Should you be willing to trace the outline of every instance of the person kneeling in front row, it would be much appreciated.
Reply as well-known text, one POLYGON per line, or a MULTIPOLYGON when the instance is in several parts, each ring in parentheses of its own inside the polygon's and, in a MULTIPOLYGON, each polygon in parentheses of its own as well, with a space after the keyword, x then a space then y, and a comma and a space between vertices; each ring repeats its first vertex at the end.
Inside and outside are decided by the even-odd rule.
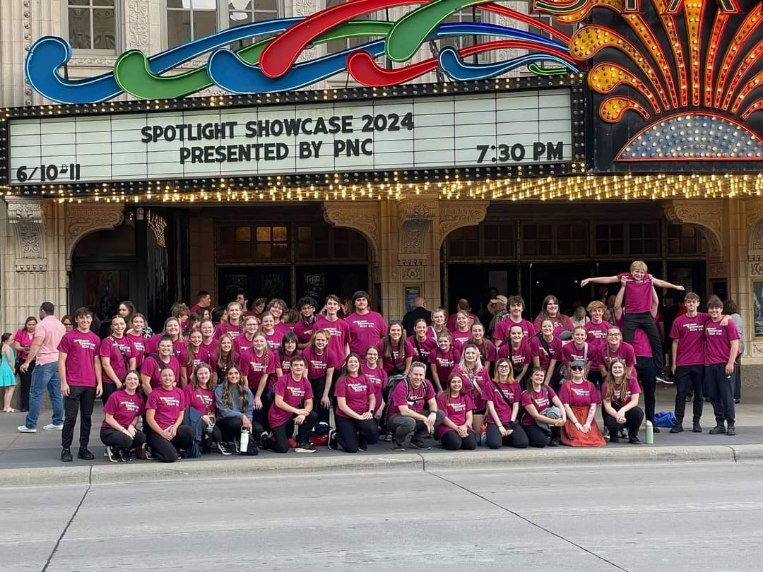
POLYGON ((558 446, 560 442, 560 429, 566 422, 566 413, 562 404, 554 390, 543 382, 547 374, 540 368, 536 367, 532 370, 528 389, 522 393, 521 403, 525 411, 522 418, 522 424, 528 439, 529 445, 533 447, 558 446))
POLYGON ((288 440, 293 434, 295 424, 298 428, 295 452, 300 453, 313 453, 317 450, 308 441, 312 429, 318 420, 318 414, 313 410, 314 398, 312 387, 307 375, 305 358, 300 354, 291 358, 290 363, 290 371, 277 380, 274 391, 274 402, 268 413, 268 418, 272 433, 272 438, 263 440, 264 446, 278 453, 286 453, 290 450, 288 440))
POLYGON ((245 454, 257 455, 257 448, 253 435, 259 435, 263 426, 253 423, 254 399, 252 392, 247 385, 247 379, 236 366, 232 366, 227 370, 224 381, 215 388, 215 408, 217 415, 215 426, 220 431, 217 446, 219 451, 224 455, 231 455, 236 452, 241 452, 241 435, 243 429, 251 433, 245 454))
POLYGON ((418 449, 429 449, 422 438, 433 434, 435 430, 444 421, 444 413, 438 410, 434 390, 429 380, 425 380, 426 370, 426 365, 420 362, 412 362, 410 369, 409 379, 400 380, 390 394, 389 421, 388 425, 393 436, 393 450, 404 450, 409 445, 418 449))
POLYGON ((614 359, 610 364, 608 374, 602 387, 602 413, 605 426, 609 431, 611 444, 619 441, 618 433, 620 429, 624 427, 628 429, 629 441, 632 445, 640 443, 638 436, 639 428, 644 418, 644 412, 638 405, 640 394, 640 388, 637 380, 630 378, 625 362, 620 359, 614 359))
POLYGON ((122 388, 111 394, 104 407, 105 418, 101 426, 100 435, 101 440, 106 447, 106 454, 110 462, 120 462, 132 460, 134 456, 134 452, 142 447, 146 439, 144 433, 136 428, 137 423, 145 408, 145 402, 142 394, 137 391, 140 381, 139 374, 134 370, 129 370, 122 381, 122 388))
POLYGON ((336 430, 329 433, 329 447, 335 451, 339 446, 348 453, 357 453, 359 449, 367 450, 367 445, 376 443, 379 435, 378 425, 374 417, 376 406, 376 397, 374 387, 361 372, 360 357, 352 352, 346 359, 344 367, 335 387, 335 394, 337 405, 334 412, 335 416, 336 430))
POLYGON ((194 430, 188 426, 182 426, 186 405, 184 392, 175 385, 176 381, 174 371, 169 368, 163 368, 160 374, 160 387, 154 389, 148 397, 146 409, 147 439, 153 457, 162 462, 171 463, 177 461, 181 450, 187 451, 193 446, 194 438, 194 430))
POLYGON ((470 395, 464 391, 463 379, 455 373, 450 376, 448 388, 437 397, 438 410, 443 411, 444 415, 443 423, 437 428, 435 434, 439 438, 444 449, 451 450, 474 450, 477 446, 477 439, 473 427, 473 416, 474 404, 470 395))

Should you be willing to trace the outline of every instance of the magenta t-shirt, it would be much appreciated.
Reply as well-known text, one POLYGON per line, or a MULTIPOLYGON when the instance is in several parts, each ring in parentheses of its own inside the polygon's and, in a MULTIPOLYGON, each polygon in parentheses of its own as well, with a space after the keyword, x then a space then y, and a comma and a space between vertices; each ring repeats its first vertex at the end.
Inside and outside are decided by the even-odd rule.
MULTIPOLYGON (((16 332, 14 337, 14 341, 19 343, 23 347, 30 347, 33 341, 33 335, 28 332, 25 328, 21 328, 16 332)), ((28 353, 26 352, 19 352, 18 357, 23 360, 26 360, 28 353)))
POLYGON ((497 351, 495 345, 490 340, 484 339, 481 344, 474 344, 479 351, 483 365, 487 362, 495 362, 497 358, 497 351))
POLYGON ((396 385, 390 396, 390 402, 388 414, 390 417, 399 414, 400 406, 406 405, 413 411, 422 415, 428 401, 435 397, 434 389, 429 381, 425 379, 418 389, 413 388, 412 384, 407 383, 403 380, 396 385))
POLYGON ((617 275, 618 280, 626 276, 627 280, 625 287, 625 312, 629 314, 650 312, 652 305, 652 295, 653 281, 651 275, 645 273, 642 279, 636 280, 630 272, 626 273, 622 273, 617 275))
POLYGON ((463 332, 457 330, 452 333, 452 343, 457 350, 461 351, 462 347, 471 339, 471 330, 463 332))
MULTIPOLYGON (((117 422, 125 428, 129 425, 139 416, 143 414, 145 402, 143 396, 138 392, 132 395, 128 395, 125 390, 118 390, 109 397, 104 407, 104 413, 112 415, 117 422)), ((101 427, 106 428, 112 428, 103 420, 101 427)))
POLYGON ((432 352, 436 349, 437 345, 432 339, 428 337, 423 341, 420 340, 416 341, 415 335, 413 335, 408 337, 406 341, 407 351, 407 355, 413 356, 414 361, 420 361, 424 363, 429 363, 429 359, 432 352))
POLYGON ((308 323, 301 319, 294 325, 293 330, 295 334, 300 345, 306 345, 310 340, 312 335, 315 330, 316 321, 314 319, 312 322, 308 323))
POLYGON ((146 349, 146 338, 140 335, 128 334, 125 336, 129 341, 132 348, 132 355, 136 360, 136 369, 140 369, 141 366, 145 358, 146 349))
POLYGON ((587 342, 593 347, 598 347, 607 341, 607 333, 612 324, 606 321, 599 322, 601 323, 587 322, 584 326, 587 333, 587 342))
POLYGON ((523 334, 525 338, 530 338, 536 334, 536 329, 532 322, 522 319, 518 322, 514 322, 509 316, 509 318, 500 322, 496 327, 493 335, 494 341, 501 341, 508 344, 510 331, 513 326, 518 325, 522 327, 523 334))
MULTIPOLYGON (((614 386, 615 393, 611 402, 621 407, 628 403, 633 395, 637 395, 641 393, 640 386, 636 379, 629 378, 627 387, 625 399, 620 399, 619 394, 619 386, 614 386)), ((608 386, 609 382, 604 382, 602 385, 601 395, 603 400, 606 396, 608 391, 608 386)))
POLYGON ((451 375, 457 374, 462 380, 464 389, 463 391, 468 393, 471 397, 475 407, 475 411, 482 412, 485 408, 485 402, 483 394, 485 388, 490 382, 488 370, 484 367, 478 371, 466 371, 458 365, 453 369, 451 375))
POLYGON ((187 406, 193 408, 203 415, 215 415, 215 398, 214 393, 211 389, 205 388, 195 388, 189 384, 183 389, 187 406))
POLYGON ((585 342, 583 348, 578 348, 575 342, 571 342, 563 345, 561 353, 561 361, 568 363, 578 360, 585 361, 589 361, 592 351, 592 347, 585 342))
POLYGON ((601 398, 594 384, 585 379, 582 383, 576 383, 569 381, 563 383, 559 393, 560 400, 564 404, 572 406, 589 406, 593 403, 597 404, 601 404, 601 398))
POLYGON ((67 383, 72 386, 95 387, 96 385, 94 358, 99 354, 100 340, 96 334, 90 331, 84 333, 76 329, 65 334, 58 346, 58 351, 67 354, 66 361, 66 371, 67 383))
MULTIPOLYGON (((502 424, 507 425, 511 420, 512 410, 513 404, 521 401, 521 389, 518 383, 498 383, 492 382, 487 385, 485 393, 485 400, 493 402, 497 414, 502 424)), ((486 414, 486 422, 496 424, 491 414, 486 414)))
POLYGON ((252 340, 247 338, 246 334, 242 334, 234 339, 232 345, 234 353, 239 356, 248 351, 252 348, 252 340))
POLYGON ((239 361, 241 370, 241 374, 247 378, 248 387, 255 393, 262 377, 265 374, 274 374, 278 362, 276 353, 265 351, 262 356, 257 356, 254 351, 250 350, 240 356, 239 361))
POLYGON ((521 369, 526 365, 530 365, 532 361, 532 351, 530 343, 527 338, 522 338, 519 348, 513 348, 511 341, 508 341, 499 347, 497 354, 498 359, 505 358, 510 360, 514 369, 517 370, 521 369))
POLYGON ((605 366, 608 371, 609 369, 609 365, 615 358, 623 360, 629 369, 634 370, 631 374, 635 373, 635 352, 632 345, 626 342, 621 342, 616 350, 611 350, 607 342, 597 349, 598 356, 597 357, 599 363, 605 366))
POLYGON ((167 390, 161 387, 157 387, 149 396, 146 405, 146 410, 155 410, 155 421, 160 428, 165 430, 170 426, 175 424, 181 412, 185 411, 186 405, 185 396, 182 390, 177 387, 167 390))
POLYGON ((690 317, 684 314, 679 316, 674 320, 670 333, 670 337, 678 342, 676 357, 676 366, 703 365, 705 360, 705 323, 709 317, 707 313, 698 313, 694 317, 690 317))
POLYGON ((704 331, 706 343, 705 365, 726 364, 729 360, 731 342, 739 339, 738 331, 733 321, 729 319, 726 326, 721 326, 721 321, 715 322, 710 318, 705 322, 704 331))
MULTIPOLYGON (((290 406, 296 408, 300 408, 306 400, 313 399, 314 397, 311 385, 308 379, 303 376, 299 381, 295 380, 291 374, 280 377, 275 385, 274 393, 283 397, 285 403, 290 406)), ((271 427, 276 427, 282 425, 290 420, 293 414, 278 407, 274 402, 271 406, 268 413, 268 419, 271 427)))
POLYGON ((304 350, 302 354, 306 361, 307 369, 307 375, 310 380, 318 379, 325 376, 329 367, 336 367, 336 364, 332 361, 327 349, 324 349, 322 354, 318 354, 313 348, 308 346, 304 350))
POLYGON ((443 352, 438 348, 431 353, 429 361, 436 370, 441 384, 445 388, 451 373, 458 362, 460 358, 460 353, 454 348, 453 347, 447 352, 443 352))
POLYGON ((345 321, 349 329, 349 341, 350 351, 359 355, 363 356, 368 348, 377 345, 382 337, 387 334, 387 324, 382 315, 374 311, 369 311, 366 315, 361 315, 355 312, 346 317, 345 321))
POLYGON ((406 340, 400 340, 399 344, 391 347, 391 357, 386 357, 383 345, 379 345, 378 349, 383 365, 385 372, 389 375, 393 375, 396 367, 399 374, 402 374, 405 369, 405 362, 407 358, 407 353, 408 348, 406 340))
POLYGON ((382 399, 382 391, 387 382, 387 375, 383 368, 377 364, 377 367, 372 369, 364 361, 361 365, 361 372, 365 377, 369 386, 373 391, 376 398, 377 409, 382 399))
MULTIPOLYGON (((374 395, 374 388, 369 386, 367 379, 362 374, 356 377, 346 376, 341 376, 337 381, 334 391, 335 397, 344 397, 349 408, 356 413, 362 415, 370 410, 370 395, 374 395)), ((335 415, 343 417, 350 417, 337 406, 335 409, 335 415)))
POLYGON ((341 365, 346 357, 345 352, 345 346, 349 341, 350 334, 348 324, 343 320, 338 318, 334 321, 329 321, 324 315, 317 318, 316 330, 324 329, 328 331, 329 335, 327 350, 331 357, 332 363, 341 365))
POLYGON ((537 356, 539 359, 539 365, 544 370, 548 370, 551 360, 553 359, 560 361, 561 359, 562 343, 555 335, 550 342, 545 340, 548 350, 540 340, 540 336, 534 336, 530 341, 533 356, 537 356))
POLYGON ((234 340, 241 335, 241 326, 228 323, 229 322, 220 322, 215 329, 214 337, 217 341, 223 335, 227 333, 234 340))
MULTIPOLYGON (((523 392, 521 396, 521 405, 526 410, 530 405, 534 405, 538 414, 553 404, 552 402, 556 394, 551 387, 546 386, 545 388, 541 388, 541 392, 536 392, 531 388, 523 392)), ((535 419, 528 413, 522 416, 522 426, 531 426, 536 424, 535 419)))
POLYGON ((545 318, 540 315, 537 316, 534 322, 534 325, 536 332, 541 332, 541 324, 544 319, 548 319, 552 321, 554 327, 553 334, 557 339, 563 331, 573 331, 575 326, 572 321, 568 316, 561 314, 557 314, 556 318, 545 318))
POLYGON ((153 390, 161 386, 161 369, 168 367, 175 373, 175 381, 178 385, 180 382, 180 361, 173 355, 169 358, 169 362, 162 362, 162 367, 161 368, 154 357, 146 356, 142 367, 141 368, 141 375, 147 375, 150 379, 150 385, 153 390))
MULTIPOLYGON (((113 336, 108 336, 100 343, 99 355, 110 359, 110 364, 117 378, 122 381, 127 371, 129 360, 132 356, 133 348, 132 344, 127 336, 118 339, 113 336)), ((103 374, 103 382, 113 384, 112 380, 103 374)))
MULTIPOLYGON (((474 404, 468 394, 462 393, 457 397, 452 397, 449 392, 442 392, 437 398, 438 410, 443 411, 445 415, 450 421, 458 426, 465 425, 467 418, 467 412, 474 410, 474 404)), ((443 434, 453 430, 442 423, 436 430, 435 436, 440 439, 443 434)))

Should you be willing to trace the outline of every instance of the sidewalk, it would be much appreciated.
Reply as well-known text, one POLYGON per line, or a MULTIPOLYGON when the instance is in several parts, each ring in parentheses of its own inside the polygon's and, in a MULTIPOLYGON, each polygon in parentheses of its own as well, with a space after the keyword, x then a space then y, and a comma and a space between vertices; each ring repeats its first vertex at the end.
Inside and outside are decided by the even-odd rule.
MULTIPOLYGON (((96 405, 90 443, 96 460, 88 462, 76 460, 70 465, 59 462, 61 433, 44 431, 41 427, 50 422, 50 411, 44 411, 40 418, 38 434, 20 434, 15 428, 24 422, 24 414, 0 414, 0 486, 28 484, 111 482, 196 478, 230 478, 240 474, 268 471, 305 471, 350 470, 369 472, 385 470, 427 470, 437 467, 470 466, 494 466, 505 463, 550 464, 587 462, 610 463, 661 461, 729 461, 763 459, 763 388, 745 388, 742 403, 737 405, 737 437, 709 435, 707 431, 714 426, 711 404, 706 402, 702 420, 704 433, 691 433, 691 404, 687 404, 688 423, 684 423, 685 433, 670 434, 668 428, 655 435, 654 446, 619 443, 596 449, 575 449, 566 447, 525 450, 503 448, 497 451, 480 448, 476 451, 447 452, 436 445, 429 451, 393 452, 388 442, 370 446, 368 451, 352 455, 319 447, 318 453, 298 455, 292 452, 282 455, 266 451, 255 457, 226 457, 216 454, 168 465, 138 460, 128 464, 109 463, 103 456, 104 449, 98 437, 102 418, 102 408, 96 405)), ((657 385, 657 411, 673 410, 675 390, 673 386, 657 385)), ((78 427, 75 431, 75 448, 78 435, 78 427)))

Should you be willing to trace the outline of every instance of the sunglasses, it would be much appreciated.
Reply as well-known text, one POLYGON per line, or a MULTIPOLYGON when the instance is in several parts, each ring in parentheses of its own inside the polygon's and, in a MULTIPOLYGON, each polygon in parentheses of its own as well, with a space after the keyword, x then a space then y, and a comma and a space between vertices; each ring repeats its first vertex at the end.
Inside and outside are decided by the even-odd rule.
POLYGON ((582 371, 584 368, 581 366, 571 366, 571 370, 576 371, 582 371))
POLYGON ((73 324, 69 322, 63 322, 63 325, 66 326, 72 326, 73 324))

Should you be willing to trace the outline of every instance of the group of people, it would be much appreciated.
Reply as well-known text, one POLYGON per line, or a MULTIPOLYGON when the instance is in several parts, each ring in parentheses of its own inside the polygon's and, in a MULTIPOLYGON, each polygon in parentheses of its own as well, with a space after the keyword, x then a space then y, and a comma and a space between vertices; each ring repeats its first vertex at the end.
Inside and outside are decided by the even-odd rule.
MULTIPOLYGON (((233 301, 215 312, 209 292, 200 291, 196 305, 177 304, 157 334, 148 329, 146 319, 128 300, 121 303, 103 340, 93 332, 92 311, 82 307, 59 322, 50 303, 41 305, 39 321, 30 316, 11 342, 3 335, 3 362, 16 363, 22 386, 22 408, 29 409, 21 433, 36 433, 42 394, 47 388, 53 408, 53 421, 43 429, 62 431, 62 461, 71 462, 75 424, 80 416, 78 459, 94 458, 88 447, 95 399, 103 399, 105 416, 100 432, 109 460, 118 462, 140 457, 169 462, 210 452, 256 454, 259 449, 313 453, 317 442, 353 454, 384 438, 396 450, 429 448, 432 437, 451 450, 487 447, 601 446, 624 439, 636 444, 643 419, 654 420, 656 378, 662 367, 662 346, 653 324, 657 306, 656 287, 682 288, 647 275, 645 263, 636 261, 622 276, 591 278, 591 283, 621 283, 611 322, 604 321, 606 306, 597 300, 587 306, 590 319, 578 326, 560 312, 557 297, 547 296, 534 323, 525 319, 523 298, 498 296, 491 301, 493 318, 487 328, 466 306, 449 317, 443 308, 429 312, 421 299, 402 321, 388 320, 370 308, 367 292, 354 292, 351 311, 343 316, 340 299, 330 294, 321 306, 310 296, 299 299, 295 322, 284 300, 233 301)), ((733 386, 739 349, 739 333, 715 296, 708 301, 708 314, 698 313, 699 297, 686 294, 687 313, 675 320, 671 328, 673 365, 677 390, 675 432, 681 431, 687 394, 694 395, 694 430, 699 432, 704 395, 709 394, 715 410, 716 426, 710 433, 735 435, 733 386)))

